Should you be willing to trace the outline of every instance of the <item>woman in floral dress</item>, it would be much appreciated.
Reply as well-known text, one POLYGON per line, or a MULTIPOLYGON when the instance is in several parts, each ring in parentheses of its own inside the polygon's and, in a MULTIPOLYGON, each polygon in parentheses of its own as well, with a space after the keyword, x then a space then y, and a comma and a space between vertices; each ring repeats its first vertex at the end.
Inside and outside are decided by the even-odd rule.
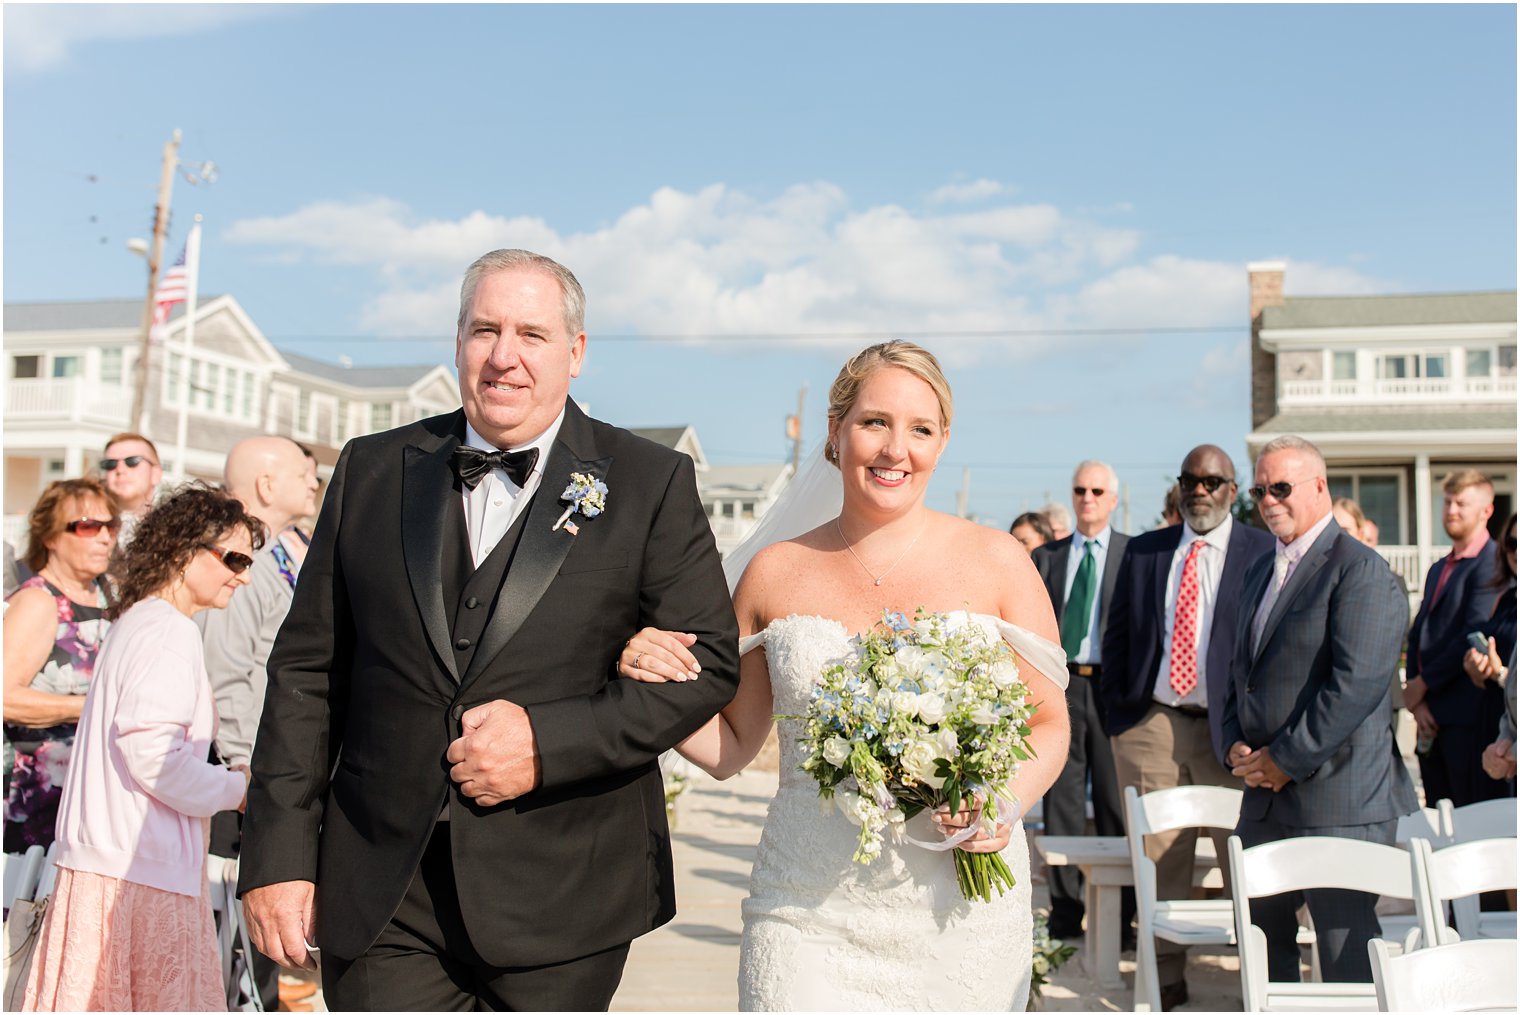
POLYGON ((83 478, 54 482, 44 490, 29 518, 29 543, 24 560, 34 574, 8 598, 4 621, 4 699, 6 787, 4 846, 6 853, 22 852, 31 846, 52 844, 58 804, 80 712, 100 644, 109 622, 105 619, 107 595, 103 580, 121 524, 114 497, 95 479, 83 478))

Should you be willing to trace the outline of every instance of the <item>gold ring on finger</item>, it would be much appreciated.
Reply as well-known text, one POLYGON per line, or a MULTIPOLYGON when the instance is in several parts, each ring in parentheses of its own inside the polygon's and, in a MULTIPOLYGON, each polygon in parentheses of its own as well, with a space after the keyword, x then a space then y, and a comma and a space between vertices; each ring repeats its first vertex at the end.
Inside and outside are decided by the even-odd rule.
POLYGON ((639 669, 643 653, 641 652, 636 655, 636 656, 634 661, 632 665, 632 669, 639 669))

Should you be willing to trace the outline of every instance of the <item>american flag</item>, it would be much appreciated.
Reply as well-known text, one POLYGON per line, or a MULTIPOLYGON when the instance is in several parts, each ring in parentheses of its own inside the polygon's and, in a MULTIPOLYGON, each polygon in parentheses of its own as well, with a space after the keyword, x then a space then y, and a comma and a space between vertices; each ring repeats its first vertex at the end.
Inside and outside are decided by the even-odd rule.
POLYGON ((153 330, 160 338, 174 304, 185 302, 188 294, 186 262, 186 248, 183 247, 176 260, 164 273, 160 279, 155 295, 155 305, 153 323, 153 330))

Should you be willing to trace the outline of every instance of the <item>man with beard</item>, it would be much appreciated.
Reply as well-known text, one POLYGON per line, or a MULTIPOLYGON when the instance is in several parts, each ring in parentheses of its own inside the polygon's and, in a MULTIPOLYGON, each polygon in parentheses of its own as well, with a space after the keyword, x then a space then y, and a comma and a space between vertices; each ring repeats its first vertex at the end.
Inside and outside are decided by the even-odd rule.
MULTIPOLYGON (((1221 716, 1235 643, 1245 573, 1250 564, 1270 552, 1273 540, 1267 533, 1233 521, 1230 511, 1238 490, 1231 458, 1217 446, 1201 445, 1185 456, 1178 479, 1183 523, 1133 537, 1126 546, 1102 643, 1104 665, 1098 683, 1106 734, 1110 735, 1119 786, 1135 785, 1141 794, 1182 785, 1241 786, 1219 760, 1223 755, 1221 716)), ((1187 829, 1146 837, 1146 853, 1157 866, 1157 899, 1184 899, 1191 893, 1197 829, 1187 829)), ((1185 946, 1157 941, 1157 970, 1163 1008, 1168 1011, 1187 1001, 1185 946)), ((1214 835, 1220 857, 1225 856, 1226 831, 1214 835)))

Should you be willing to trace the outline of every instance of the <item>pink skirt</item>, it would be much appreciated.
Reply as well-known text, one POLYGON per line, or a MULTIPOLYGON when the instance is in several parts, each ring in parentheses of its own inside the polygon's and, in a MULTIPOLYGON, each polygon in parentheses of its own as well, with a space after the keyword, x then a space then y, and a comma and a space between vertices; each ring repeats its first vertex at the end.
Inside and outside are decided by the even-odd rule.
POLYGON ((199 897, 190 897, 102 875, 60 868, 28 976, 22 1011, 227 1011, 214 921, 207 890, 199 897))

